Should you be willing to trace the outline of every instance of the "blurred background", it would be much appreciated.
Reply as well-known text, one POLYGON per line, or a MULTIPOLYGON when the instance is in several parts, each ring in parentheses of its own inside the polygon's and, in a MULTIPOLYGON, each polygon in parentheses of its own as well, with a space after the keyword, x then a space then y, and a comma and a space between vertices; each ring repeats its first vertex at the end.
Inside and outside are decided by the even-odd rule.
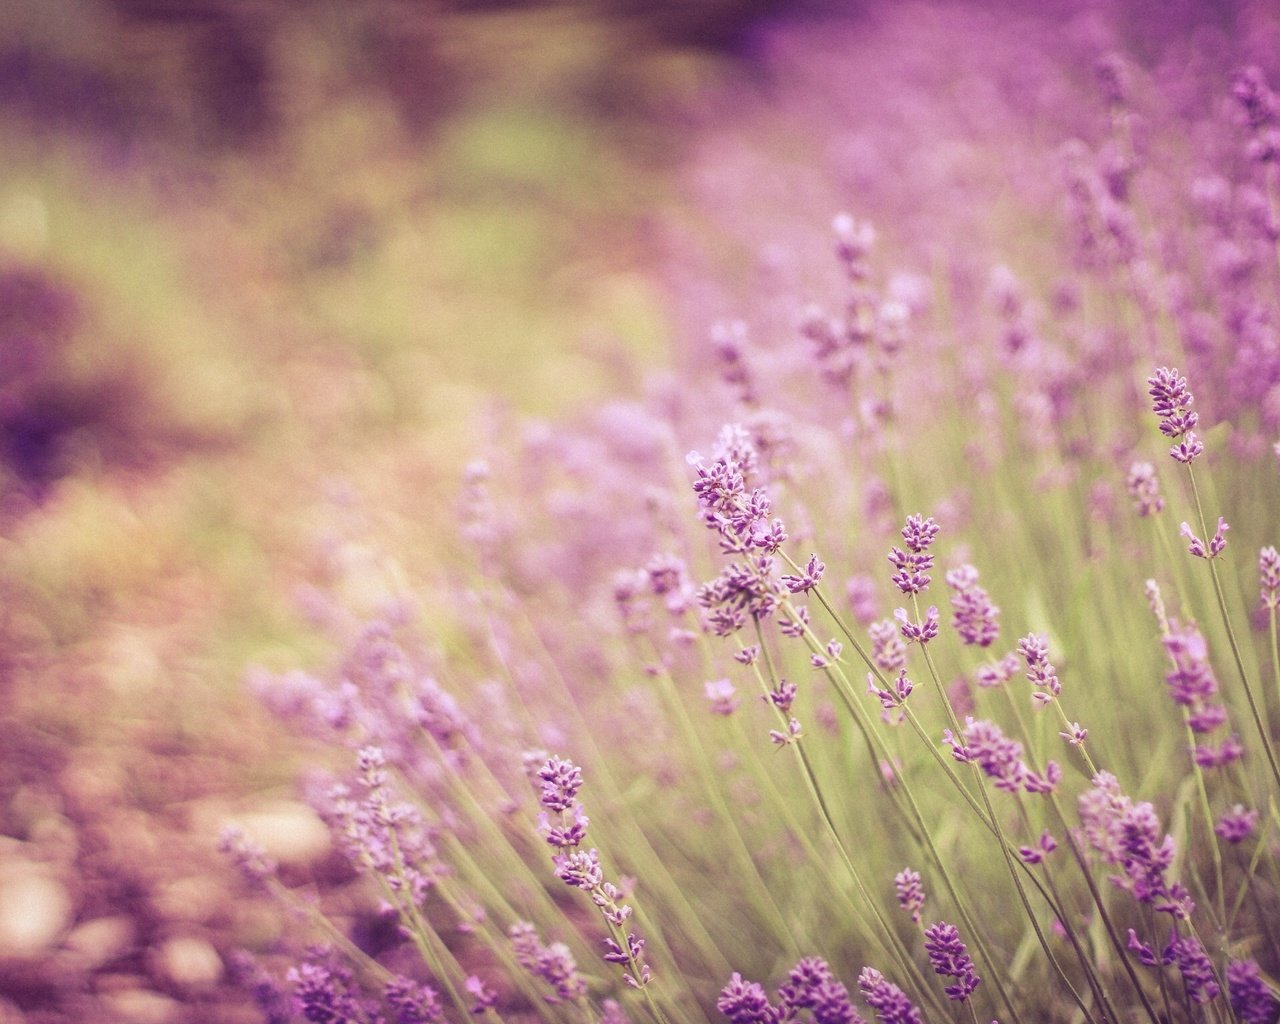
POLYGON ((294 664, 314 641, 293 597, 317 536, 316 502, 341 508, 344 487, 384 497, 372 532, 452 535, 452 502, 480 420, 497 423, 505 412, 554 417, 606 389, 627 388, 635 366, 663 358, 671 337, 654 272, 662 244, 661 220, 707 87, 752 77, 751 34, 762 19, 811 13, 779 0, 511 4, 409 0, 8 0, 0 5, 0 880, 0 1021, 237 1021, 257 1018, 225 967, 237 942, 281 928, 275 908, 243 899, 212 845, 225 816, 253 817, 286 862, 324 862, 324 830, 293 796, 291 746, 240 691, 250 658, 294 664))

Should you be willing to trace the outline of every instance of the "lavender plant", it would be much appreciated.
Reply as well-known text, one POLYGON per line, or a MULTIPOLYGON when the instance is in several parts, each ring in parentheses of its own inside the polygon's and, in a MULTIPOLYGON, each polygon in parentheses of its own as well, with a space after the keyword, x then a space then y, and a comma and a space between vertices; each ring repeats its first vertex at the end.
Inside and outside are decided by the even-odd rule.
MULTIPOLYGON (((902 231, 843 214, 834 219, 828 295, 803 295, 801 265, 775 267, 791 295, 760 297, 760 325, 723 320, 676 376, 655 376, 638 396, 557 426, 527 425, 518 442, 467 474, 460 549, 427 613, 408 592, 387 592, 380 624, 362 624, 333 602, 326 617, 344 645, 328 672, 256 676, 265 700, 334 755, 331 781, 310 788, 352 866, 368 880, 363 913, 385 924, 378 944, 326 916, 239 837, 227 841, 245 875, 291 901, 333 949, 309 953, 283 980, 294 1014, 310 1019, 611 1021, 853 1024, 858 1021, 1274 1022, 1280 909, 1276 518, 1280 486, 1264 442, 1280 434, 1275 98, 1261 69, 1191 71, 1169 59, 1151 68, 1114 52, 1098 63, 1097 96, 1062 125, 1077 137, 1047 160, 1065 173, 1017 181, 1032 210, 1058 199, 1057 249, 1015 275, 996 237, 937 266, 940 215, 922 241, 902 197, 879 204, 902 231), (882 271, 881 237, 933 257, 933 279, 882 271), (1204 157, 1168 162, 1194 136, 1204 157)), ((1010 130, 1042 112, 1021 92, 1000 104, 1010 130)), ((974 29, 933 10, 923 32, 933 43, 974 29)), ((1072 76, 1049 62, 1026 71, 1049 96, 1072 76)), ((824 247, 810 227, 800 249, 824 247)))

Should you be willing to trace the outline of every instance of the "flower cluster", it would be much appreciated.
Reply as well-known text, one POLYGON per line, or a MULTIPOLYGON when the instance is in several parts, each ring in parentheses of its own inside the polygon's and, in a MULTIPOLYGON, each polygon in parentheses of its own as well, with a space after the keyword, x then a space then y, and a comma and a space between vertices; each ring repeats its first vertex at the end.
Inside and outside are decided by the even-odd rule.
POLYGON ((858 987, 864 998, 876 1013, 881 1024, 922 1024, 922 1018, 919 1010, 899 987, 889 982, 877 969, 865 967, 858 977, 858 987))
POLYGON ((1029 634, 1020 639, 1017 650, 1024 660, 1027 668, 1026 677, 1036 689, 1031 698, 1039 706, 1043 707, 1060 695, 1061 685, 1057 677, 1055 668, 1049 660, 1048 653, 1047 638, 1037 634, 1029 634))
MULTIPOLYGON (((1163 638, 1163 644, 1174 667, 1165 677, 1172 700, 1185 710, 1187 723, 1193 734, 1202 737, 1227 723, 1226 707, 1217 701, 1218 685, 1209 661, 1206 642, 1194 624, 1182 625, 1175 620, 1169 620, 1168 631, 1163 638)), ((1216 767, 1238 759, 1243 755, 1243 748, 1236 735, 1229 735, 1218 747, 1197 743, 1192 752, 1196 762, 1203 767, 1216 767)))
POLYGON ((925 901, 925 895, 920 875, 915 871, 909 868, 904 868, 894 879, 896 893, 899 906, 910 914, 913 923, 919 923, 925 901))
POLYGON ((940 976, 954 979, 954 983, 945 987, 944 992, 950 1000, 962 1002, 967 1000, 980 984, 973 962, 955 926, 939 921, 924 930, 925 948, 934 971, 940 976))
POLYGON ((356 867, 381 878, 396 897, 415 907, 420 906, 437 879, 444 871, 435 845, 436 833, 413 803, 392 800, 386 756, 380 747, 365 747, 357 754, 358 784, 363 793, 358 797, 349 786, 340 783, 330 788, 327 802, 317 808, 341 847, 356 867))
POLYGON ((954 759, 959 762, 976 764, 994 783, 997 788, 1010 793, 1046 794, 1053 792, 1061 778, 1061 768, 1055 761, 1048 761, 1043 773, 1035 771, 1023 759, 1023 745, 1018 741, 1006 736, 997 724, 967 716, 960 737, 956 737, 949 728, 944 733, 944 740, 951 748, 954 759))
POLYGON ((1262 979, 1258 965, 1254 960, 1230 961, 1225 972, 1229 1003, 1243 1024, 1273 1024, 1280 1002, 1262 979))
POLYGON ((1280 554, 1274 546, 1267 546, 1260 550, 1259 559, 1260 599, 1263 607, 1269 610, 1280 608, 1280 554))
POLYGON ((550 1003, 571 1002, 579 1000, 587 994, 586 980, 579 974, 576 961, 568 947, 564 943, 556 942, 546 946, 542 943, 535 926, 528 922, 520 921, 507 930, 515 952, 517 963, 532 975, 546 982, 552 988, 552 993, 544 998, 550 1003))
POLYGON ((933 555, 928 550, 939 532, 939 528, 932 518, 917 514, 908 517, 901 533, 906 545, 905 551, 895 545, 891 549, 888 558, 896 570, 891 579, 903 594, 913 594, 921 592, 928 587, 932 579, 926 574, 933 565, 933 555))
POLYGON ((1116 777, 1105 771, 1094 776, 1092 787, 1080 795, 1078 806, 1083 835, 1087 843, 1106 863, 1120 867, 1123 873, 1110 878, 1113 884, 1131 894, 1138 902, 1151 905, 1154 910, 1169 914, 1177 920, 1188 919, 1194 906, 1186 889, 1179 882, 1170 880, 1167 875, 1174 862, 1176 850, 1172 835, 1161 835, 1159 820, 1150 802, 1135 803, 1123 793, 1116 777))
POLYGON ((800 960, 789 973, 788 981, 778 989, 776 1006, 761 984, 744 980, 736 971, 722 991, 717 1002, 717 1010, 733 1024, 779 1024, 800 1019, 800 1011, 808 1011, 814 1024, 863 1024, 863 1019, 853 1005, 846 987, 836 979, 825 960, 815 957, 807 957, 800 960))
POLYGON ((1165 436, 1178 442, 1170 450, 1170 455, 1176 460, 1189 465, 1205 448, 1193 430, 1198 422, 1198 413, 1191 409, 1194 399, 1188 389, 1186 378, 1179 376, 1176 368, 1161 367, 1148 379, 1149 393, 1153 400, 1153 410, 1160 419, 1160 430, 1165 436))
POLYGON ((1155 468, 1150 462, 1136 461, 1131 465, 1126 478, 1126 489, 1133 502, 1138 515, 1144 517, 1153 516, 1163 510, 1165 503, 1161 494, 1155 468))
POLYGON ((1242 115, 1250 137, 1246 151, 1250 160, 1263 164, 1280 162, 1280 101, 1268 85, 1261 69, 1255 66, 1250 66, 1238 72, 1232 84, 1232 94, 1242 115))
POLYGON ((999 637, 998 608, 991 601, 986 591, 977 584, 979 576, 977 569, 971 565, 966 564, 947 572, 945 578, 948 585, 954 591, 951 598, 953 615, 951 623, 965 644, 986 648, 999 637))
POLYGON ((1225 533, 1230 529, 1226 519, 1220 516, 1217 522, 1217 526, 1214 534, 1207 543, 1195 534, 1189 523, 1183 522, 1180 528, 1180 533, 1188 542, 1188 552, 1197 558, 1213 558, 1218 556, 1226 547, 1225 533))
MULTIPOLYGON (((625 892, 618 886, 605 880, 598 850, 594 848, 580 849, 590 822, 576 797, 583 783, 582 770, 566 759, 553 756, 546 759, 535 772, 540 785, 539 801, 544 810, 539 819, 539 828, 545 840, 556 852, 552 857, 556 876, 567 885, 586 891, 610 927, 620 930, 633 913, 632 907, 624 902, 625 892)), ((612 938, 606 939, 605 960, 625 966, 623 980, 630 987, 644 987, 651 979, 651 967, 643 961, 644 940, 630 932, 625 939, 625 948, 612 938)))

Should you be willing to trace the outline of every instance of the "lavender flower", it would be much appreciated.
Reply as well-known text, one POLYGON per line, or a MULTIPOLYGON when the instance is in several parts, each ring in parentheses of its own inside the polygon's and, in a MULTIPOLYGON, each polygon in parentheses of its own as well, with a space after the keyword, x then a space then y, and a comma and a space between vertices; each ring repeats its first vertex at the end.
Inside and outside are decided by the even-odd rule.
POLYGON ((394 1011, 396 1024, 442 1024, 444 1017, 438 994, 431 986, 402 977, 397 977, 386 983, 383 994, 386 1004, 394 1011))
POLYGON ((275 874, 278 866, 273 859, 268 856, 262 846, 248 836, 239 825, 229 824, 222 828, 218 841, 218 851, 231 858, 234 865, 240 872, 244 878, 252 883, 260 883, 275 874))
POLYGON ((894 672, 906 667, 906 646, 892 620, 886 619, 869 624, 868 628, 871 644, 872 659, 883 672, 894 672))
POLYGON ((1149 393, 1153 400, 1153 410, 1160 419, 1160 431, 1169 438, 1180 441, 1170 449, 1170 454, 1175 460, 1188 464, 1203 452, 1203 445, 1193 431, 1198 422, 1198 414, 1190 408, 1194 400, 1187 387, 1186 377, 1179 377, 1177 368, 1171 369, 1162 366, 1148 379, 1149 393))
POLYGON ((548 810, 562 812, 572 807, 583 782, 581 769, 567 760, 551 756, 537 772, 537 777, 543 782, 539 802, 548 810))
POLYGON ((957 630, 965 644, 987 648, 999 636, 999 608, 993 605, 985 589, 977 585, 978 571, 972 566, 967 564, 946 573, 946 581, 954 592, 951 598, 953 614, 951 625, 957 630))
POLYGON ((737 708, 740 702, 736 695, 736 690, 732 682, 726 678, 708 681, 704 685, 705 696, 713 713, 725 716, 731 715, 737 708))
POLYGON ((327 953, 324 962, 307 962, 290 969, 285 979, 292 988, 295 1012, 309 1021, 362 1021, 365 1017, 368 1006, 358 995, 350 970, 328 961, 327 953))
POLYGON ((1135 803, 1122 792, 1116 778, 1108 772, 1099 772, 1093 781, 1093 786, 1079 797, 1079 814, 1085 839, 1105 862, 1122 868, 1124 874, 1111 877, 1112 883, 1131 894, 1138 902, 1150 904, 1157 912, 1169 913, 1175 920, 1188 918, 1194 905, 1181 883, 1168 880, 1167 874, 1175 858, 1175 845, 1172 835, 1161 835, 1159 819, 1150 803, 1135 803))
POLYGON ((1038 690, 1031 697, 1040 707, 1045 705, 1061 694, 1061 686, 1054 667, 1048 660, 1047 638, 1037 634, 1028 634, 1019 641, 1018 650, 1026 662, 1028 671, 1026 677, 1038 690))
POLYGON ((1250 66, 1237 73, 1232 85, 1232 94, 1237 103, 1251 137, 1246 152, 1250 160, 1263 164, 1280 162, 1280 102, 1267 84, 1261 68, 1250 66))
POLYGON ((807 1009, 811 1011, 814 1024, 864 1024, 851 1001, 846 987, 835 978, 826 962, 818 957, 807 957, 799 961, 789 974, 788 982, 781 987, 778 993, 779 1003, 778 1010, 784 1019, 792 1019, 799 1010, 807 1009))
MULTIPOLYGON (((556 851, 552 858, 556 876, 568 885, 585 891, 608 923, 619 928, 632 916, 633 908, 625 903, 623 890, 605 879, 598 849, 582 849, 578 846, 585 838, 588 821, 576 797, 582 785, 581 769, 568 760, 549 756, 534 775, 542 784, 540 802, 545 809, 558 815, 558 821, 545 814, 538 825, 549 845, 556 851)), ((651 968, 639 958, 645 942, 632 932, 626 950, 620 950, 613 943, 605 957, 607 961, 625 964, 624 982, 633 987, 643 987, 651 979, 651 968), (615 959, 623 954, 624 960, 615 959)), ((557 969, 567 970, 567 962, 557 956, 557 969)), ((528 950, 528 935, 521 937, 528 950)))
POLYGON ((922 915, 922 909, 925 902, 925 895, 920 875, 910 868, 904 868, 894 879, 897 898, 900 907, 909 913, 913 923, 919 923, 922 915))
POLYGON ((1280 1003, 1261 977, 1258 965, 1254 960, 1229 961, 1225 973, 1229 1003, 1243 1024, 1273 1024, 1280 1003))
POLYGON ((1263 607, 1272 610, 1280 608, 1280 554, 1273 545, 1260 549, 1259 560, 1260 594, 1263 607))
POLYGON ((912 620, 905 608, 896 609, 894 615, 899 623, 900 634, 907 643, 927 643, 938 637, 939 623, 939 614, 936 606, 931 606, 927 609, 924 620, 912 620))
POLYGON ((1126 481, 1126 488, 1140 517, 1147 517, 1157 514, 1163 510, 1165 503, 1159 489, 1159 483, 1155 468, 1151 463, 1138 461, 1131 464, 1126 481))
POLYGON ((876 1013, 882 1024, 923 1024, 920 1012, 911 1002, 902 990, 890 982, 876 969, 866 966, 859 975, 858 986, 864 998, 876 1013))
POLYGON ((887 557, 896 569, 891 581, 905 594, 920 593, 929 586, 930 578, 926 573, 933 566, 933 555, 927 551, 940 529, 931 517, 926 518, 919 514, 908 517, 901 533, 907 548, 906 552, 894 545, 887 557))
POLYGON ((944 732, 944 742, 951 746, 954 759, 962 763, 976 763, 985 775, 993 779, 995 787, 1007 792, 1048 793, 1054 790, 1061 777, 1061 769, 1055 762, 1049 761, 1043 774, 1035 772, 1022 758, 1023 747, 1021 743, 1005 735, 998 725, 992 722, 967 717, 960 737, 956 737, 949 729, 944 732))
POLYGON ((759 983, 745 981, 738 972, 734 972, 729 983, 724 987, 716 1004, 717 1010, 729 1020, 731 1024, 777 1024, 781 1017, 771 1004, 766 991, 759 983))
POLYGON ((904 703, 914 689, 914 685, 908 677, 904 668, 900 673, 891 690, 879 688, 876 684, 875 674, 867 673, 868 687, 867 692, 879 699, 886 713, 898 708, 904 703))
POLYGON ((1225 841, 1232 844, 1237 844, 1247 839, 1254 833, 1259 816, 1257 810, 1247 809, 1242 804, 1235 804, 1230 810, 1221 816, 1215 828, 1215 832, 1225 841))
POLYGON ((927 928, 924 933, 926 950, 932 967, 938 975, 955 979, 955 983, 945 987, 944 991, 950 1000, 962 1002, 967 1000, 980 983, 972 960, 955 927, 944 922, 939 922, 927 928))
POLYGON ((979 686, 985 688, 990 688, 1002 685, 1010 680, 1017 672, 1021 664, 1017 655, 1011 652, 997 662, 980 665, 974 672, 979 686))
POLYGON ((1176 965, 1183 977, 1188 999, 1195 1004, 1202 1004, 1212 1001, 1221 992, 1215 977, 1211 961, 1199 941, 1190 935, 1171 941, 1164 951, 1162 959, 1165 964, 1176 965))
POLYGON ((491 988, 477 975, 469 975, 464 982, 464 988, 472 998, 471 1012, 478 1015, 492 1009, 497 1004, 497 993, 491 988))
POLYGON ((815 555, 811 555, 806 566, 800 575, 782 575, 781 581, 790 593, 800 593, 809 591, 818 585, 825 570, 825 565, 815 555))
POLYGON ((1219 516, 1215 533, 1207 544, 1194 533, 1188 522, 1181 523, 1180 534, 1189 541, 1188 550, 1193 556, 1201 558, 1213 558, 1218 556, 1226 547, 1225 533, 1230 529, 1224 517, 1219 516))

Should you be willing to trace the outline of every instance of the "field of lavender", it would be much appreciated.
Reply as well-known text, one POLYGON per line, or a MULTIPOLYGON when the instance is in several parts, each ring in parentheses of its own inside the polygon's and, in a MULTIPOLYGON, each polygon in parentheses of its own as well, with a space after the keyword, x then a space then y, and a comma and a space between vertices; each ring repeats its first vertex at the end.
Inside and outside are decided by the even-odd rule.
MULTIPOLYGON (((1001 1022, 1273 1024, 1280 1015, 1280 192, 1280 11, 1268 4, 1060 3, 867 4, 838 18, 759 22, 738 41, 737 65, 686 85, 670 108, 684 149, 649 175, 642 199, 573 212, 627 223, 645 254, 609 279, 610 323, 579 344, 550 341, 546 365, 507 339, 489 354, 515 364, 484 385, 459 361, 447 390, 422 352, 396 341, 407 283, 384 265, 336 279, 326 326, 357 322, 336 309, 358 289, 391 281, 377 374, 336 359, 308 363, 298 419, 274 418, 270 441, 184 483, 186 497, 241 483, 223 540, 206 539, 231 593, 220 655, 262 710, 166 706, 208 761, 246 759, 196 817, 220 828, 222 898, 248 908, 218 921, 218 958, 261 1020, 415 1024, 463 1020, 691 1024, 1001 1022), (253 799, 262 792, 304 800, 322 834, 308 853, 288 848, 253 799), (380 415, 379 402, 403 408, 400 374, 452 402, 453 421, 380 415), (358 426, 356 451, 324 427, 358 426)), ((463 306, 440 301, 459 348, 478 346, 463 306)), ((585 324, 571 313, 536 328, 585 324)))

